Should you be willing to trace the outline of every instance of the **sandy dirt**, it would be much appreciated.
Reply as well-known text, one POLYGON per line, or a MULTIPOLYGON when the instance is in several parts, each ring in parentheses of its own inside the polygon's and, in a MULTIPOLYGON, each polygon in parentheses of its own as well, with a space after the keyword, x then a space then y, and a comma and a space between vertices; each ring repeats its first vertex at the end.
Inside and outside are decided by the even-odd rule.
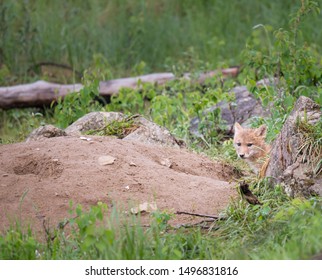
MULTIPOLYGON (((92 137, 92 141, 83 140, 78 137, 68 137, 46 138, 42 140, 0 146, 0 230, 6 229, 15 218, 25 224, 31 224, 36 230, 41 231, 44 219, 49 226, 55 226, 66 217, 69 217, 69 202, 73 201, 74 205, 81 204, 86 208, 100 201, 106 203, 110 208, 115 205, 124 209, 128 209, 144 202, 155 203, 161 211, 165 210, 170 212, 183 211, 214 215, 218 215, 227 205, 232 197, 237 195, 234 184, 229 182, 234 176, 231 168, 215 162, 205 156, 196 154, 185 149, 170 148, 117 139, 112 137, 92 137), (115 158, 115 162, 102 166, 102 156, 110 156, 115 158)), ((185 215, 176 215, 171 221, 172 225, 188 222, 198 218, 185 215)))

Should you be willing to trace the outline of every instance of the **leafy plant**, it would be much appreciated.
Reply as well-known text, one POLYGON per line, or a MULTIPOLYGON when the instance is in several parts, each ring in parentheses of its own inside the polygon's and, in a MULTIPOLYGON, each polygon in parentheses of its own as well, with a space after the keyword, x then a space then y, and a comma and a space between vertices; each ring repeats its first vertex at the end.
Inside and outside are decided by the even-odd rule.
POLYGON ((54 115, 56 122, 58 126, 64 128, 66 127, 84 115, 90 112, 99 110, 103 107, 99 103, 97 99, 99 98, 99 82, 95 79, 90 81, 86 81, 86 76, 84 79, 85 83, 83 88, 78 92, 70 93, 66 95, 63 100, 61 97, 59 97, 56 105, 53 101, 50 107, 54 108, 54 115))
POLYGON ((270 112, 271 117, 266 119, 255 119, 255 124, 260 124, 265 123, 268 127, 268 141, 273 140, 280 130, 283 124, 299 96, 304 95, 314 99, 318 104, 322 104, 320 91, 322 76, 322 58, 316 50, 314 45, 309 46, 303 39, 301 31, 301 26, 307 17, 312 14, 318 14, 320 11, 317 3, 313 1, 302 0, 300 8, 295 13, 291 14, 288 29, 281 28, 274 30, 271 26, 260 24, 256 25, 251 39, 247 43, 243 55, 246 65, 244 69, 247 84, 250 90, 270 112), (265 85, 257 85, 258 79, 266 79, 265 85))
POLYGON ((321 85, 322 74, 321 57, 313 46, 309 46, 303 41, 300 30, 301 24, 308 15, 312 14, 316 14, 320 12, 317 2, 312 1, 302 0, 300 8, 292 15, 289 23, 288 30, 280 28, 273 32, 273 42, 270 38, 272 27, 259 24, 254 27, 254 31, 252 39, 247 44, 244 53, 245 60, 247 64, 246 68, 248 84, 251 90, 256 96, 260 98, 264 106, 270 106, 270 108, 274 108, 273 119, 280 118, 291 110, 297 98, 301 95, 310 96, 319 102, 319 95, 316 90, 316 87, 321 85), (257 87, 256 80, 265 78, 270 80, 270 86, 257 87), (267 45, 263 46, 261 37, 260 28, 264 31, 267 45))

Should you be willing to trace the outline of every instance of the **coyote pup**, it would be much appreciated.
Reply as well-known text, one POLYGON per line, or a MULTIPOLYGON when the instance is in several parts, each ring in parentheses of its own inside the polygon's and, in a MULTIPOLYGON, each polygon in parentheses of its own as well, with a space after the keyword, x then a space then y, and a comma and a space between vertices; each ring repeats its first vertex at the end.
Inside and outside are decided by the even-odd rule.
POLYGON ((267 126, 263 125, 258 128, 254 129, 248 128, 243 128, 240 124, 236 122, 234 126, 235 133, 234 134, 234 145, 237 153, 239 157, 245 160, 256 174, 263 168, 261 167, 266 168, 263 166, 265 163, 265 167, 268 163, 267 156, 270 151, 270 146, 265 143, 266 131, 266 127, 267 126))

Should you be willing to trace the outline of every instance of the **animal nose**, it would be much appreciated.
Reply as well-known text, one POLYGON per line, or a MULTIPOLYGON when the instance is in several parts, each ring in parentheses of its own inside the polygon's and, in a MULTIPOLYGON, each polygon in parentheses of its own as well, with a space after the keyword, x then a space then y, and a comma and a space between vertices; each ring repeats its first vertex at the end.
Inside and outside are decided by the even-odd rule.
POLYGON ((245 154, 239 154, 240 158, 244 158, 245 154))

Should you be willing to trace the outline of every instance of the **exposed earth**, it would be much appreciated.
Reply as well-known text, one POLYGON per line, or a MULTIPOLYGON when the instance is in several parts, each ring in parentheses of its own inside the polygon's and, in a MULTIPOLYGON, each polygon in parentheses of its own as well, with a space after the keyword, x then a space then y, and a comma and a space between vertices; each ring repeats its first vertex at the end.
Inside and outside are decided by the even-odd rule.
MULTIPOLYGON (((172 212, 181 211, 214 215, 218 215, 228 204, 231 198, 238 195, 232 181, 234 174, 231 167, 213 161, 203 155, 197 154, 184 148, 171 148, 118 139, 114 137, 105 137, 93 136, 89 142, 86 137, 70 136, 57 137, 0 146, 0 230, 6 229, 16 218, 24 224, 31 224, 36 231, 43 231, 43 220, 53 228, 65 218, 69 217, 70 201, 75 205, 80 204, 86 208, 100 201, 107 204, 110 208, 116 205, 125 211, 140 204, 145 203, 156 205, 159 210, 172 212)), ((186 215, 175 215, 171 221, 173 225, 197 220, 201 218, 186 215)), ((133 215, 130 210, 128 215, 133 215)))

